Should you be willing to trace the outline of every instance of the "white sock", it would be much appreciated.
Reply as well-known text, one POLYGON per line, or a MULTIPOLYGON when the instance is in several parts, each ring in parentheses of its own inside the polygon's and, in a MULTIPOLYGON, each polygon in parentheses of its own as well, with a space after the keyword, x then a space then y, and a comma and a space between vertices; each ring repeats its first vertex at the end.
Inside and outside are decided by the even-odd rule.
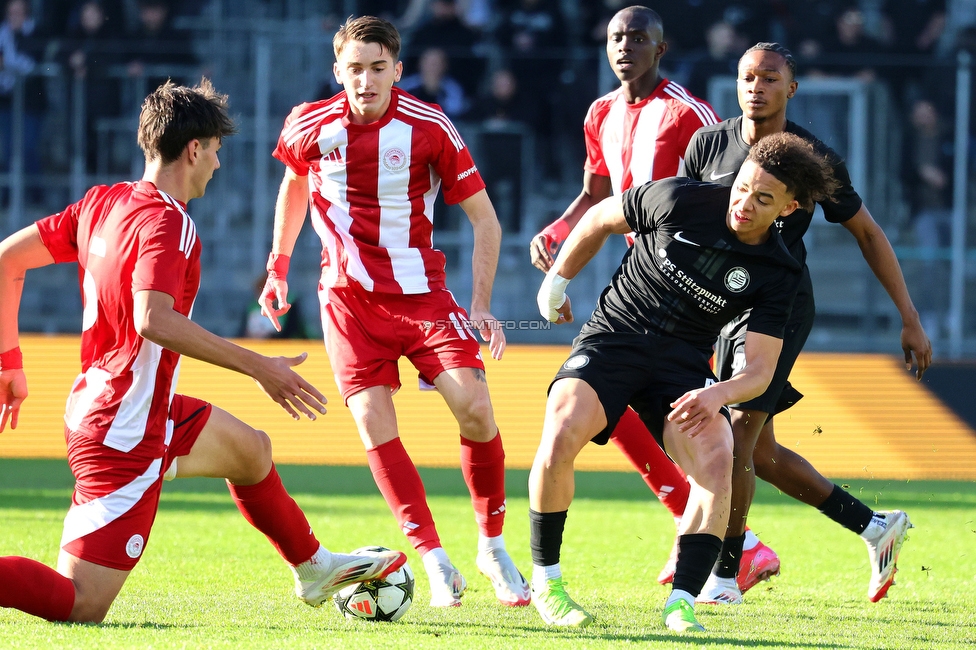
POLYGON ((745 530, 745 538, 743 546, 743 551, 747 551, 752 549, 756 547, 760 542, 759 538, 749 529, 745 530))
POLYGON ((332 553, 320 545, 319 549, 316 552, 310 559, 292 568, 297 576, 302 580, 310 580, 319 575, 323 569, 330 570, 332 562, 332 553))
POLYGON ((503 536, 488 537, 479 533, 478 542, 478 552, 481 553, 494 550, 498 550, 505 551, 506 549, 503 536))
POLYGON ((532 584, 538 592, 544 589, 548 580, 561 578, 561 569, 559 563, 553 565, 545 566, 533 565, 532 576, 532 584))
POLYGON ((887 527, 887 520, 885 516, 874 511, 870 524, 860 534, 861 537, 867 540, 872 540, 877 538, 884 533, 887 527))
POLYGON ((679 599, 685 600, 689 605, 694 606, 695 596, 688 592, 683 590, 673 589, 664 606, 667 608, 679 599))
POLYGON ((436 575, 440 575, 444 567, 451 567, 452 564, 444 549, 440 546, 425 553, 422 557, 422 561, 426 571, 429 576, 436 575))

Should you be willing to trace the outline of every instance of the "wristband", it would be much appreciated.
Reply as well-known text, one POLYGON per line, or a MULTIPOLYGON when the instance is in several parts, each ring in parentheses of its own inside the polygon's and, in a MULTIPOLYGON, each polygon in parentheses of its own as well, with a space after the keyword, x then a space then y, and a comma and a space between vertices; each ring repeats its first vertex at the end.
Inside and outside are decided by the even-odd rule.
POLYGON ((567 238, 571 230, 567 222, 562 219, 558 219, 542 230, 540 234, 544 235, 548 239, 553 243, 560 244, 567 238))
POLYGON ((557 309, 561 307, 565 304, 567 298, 565 291, 570 281, 551 270, 550 270, 543 281, 537 296, 537 302, 541 315, 551 322, 556 322, 559 316, 557 309))
POLYGON ((0 354, 0 371, 8 370, 21 369, 23 368, 23 360, 21 351, 19 346, 0 354))
POLYGON ((290 256, 286 255, 270 253, 266 268, 269 279, 285 279, 288 273, 290 262, 290 256))

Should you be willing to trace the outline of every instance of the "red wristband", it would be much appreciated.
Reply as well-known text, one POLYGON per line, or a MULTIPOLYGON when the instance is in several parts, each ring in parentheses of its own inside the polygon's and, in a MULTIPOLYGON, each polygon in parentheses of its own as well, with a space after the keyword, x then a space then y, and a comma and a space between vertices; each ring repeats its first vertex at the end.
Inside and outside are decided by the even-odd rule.
POLYGON ((289 270, 290 260, 291 256, 271 253, 268 260, 266 269, 268 273, 268 278, 282 279, 286 278, 289 270))
POLYGON ((0 354, 0 371, 8 370, 21 369, 23 368, 23 360, 21 351, 19 346, 0 354))
POLYGON ((561 244, 568 236, 571 230, 567 222, 563 219, 559 219, 549 225, 539 233, 546 236, 557 244, 561 244))

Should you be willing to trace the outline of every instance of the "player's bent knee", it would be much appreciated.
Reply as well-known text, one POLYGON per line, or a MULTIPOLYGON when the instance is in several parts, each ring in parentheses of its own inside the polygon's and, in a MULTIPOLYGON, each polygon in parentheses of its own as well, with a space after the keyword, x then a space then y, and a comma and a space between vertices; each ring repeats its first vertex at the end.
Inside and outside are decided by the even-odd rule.
POLYGON ((497 427, 495 426, 492 406, 488 394, 470 398, 456 414, 457 419, 463 435, 467 438, 484 442, 493 438, 497 432, 497 427))
POLYGON ((692 471, 695 479, 702 485, 712 485, 718 482, 723 482, 731 477, 734 459, 731 441, 727 442, 721 439, 717 439, 708 444, 704 444, 700 446, 691 453, 693 465, 692 471))
POLYGON ((262 430, 254 429, 250 437, 247 454, 242 454, 242 460, 247 464, 251 465, 253 470, 259 472, 270 463, 272 456, 272 445, 271 440, 267 433, 262 430))
POLYGON ((757 477, 763 480, 769 480, 776 477, 786 466, 779 454, 779 446, 777 443, 765 444, 761 439, 753 451, 753 465, 757 477))

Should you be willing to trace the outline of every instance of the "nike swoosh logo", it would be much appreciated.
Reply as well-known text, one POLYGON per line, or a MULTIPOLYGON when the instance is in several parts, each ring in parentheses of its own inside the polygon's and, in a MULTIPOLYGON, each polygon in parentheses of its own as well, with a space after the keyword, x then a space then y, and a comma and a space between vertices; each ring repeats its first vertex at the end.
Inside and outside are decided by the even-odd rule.
POLYGON ((678 231, 673 237, 674 240, 693 246, 700 247, 700 244, 694 242, 686 239, 681 236, 684 231, 678 231))
POLYGON ((735 173, 734 171, 726 172, 727 173, 717 174, 714 170, 710 175, 710 180, 717 180, 723 178, 727 176, 735 173))

